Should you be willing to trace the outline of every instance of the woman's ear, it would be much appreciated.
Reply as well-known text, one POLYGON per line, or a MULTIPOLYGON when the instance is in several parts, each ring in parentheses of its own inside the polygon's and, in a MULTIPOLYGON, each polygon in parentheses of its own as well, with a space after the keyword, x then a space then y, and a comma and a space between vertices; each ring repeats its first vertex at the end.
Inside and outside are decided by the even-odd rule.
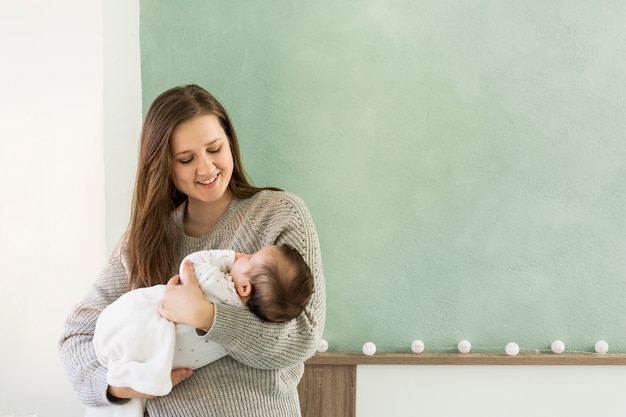
POLYGON ((242 297, 247 297, 251 295, 252 288, 252 284, 249 282, 245 282, 243 283, 237 287, 237 293, 242 297))

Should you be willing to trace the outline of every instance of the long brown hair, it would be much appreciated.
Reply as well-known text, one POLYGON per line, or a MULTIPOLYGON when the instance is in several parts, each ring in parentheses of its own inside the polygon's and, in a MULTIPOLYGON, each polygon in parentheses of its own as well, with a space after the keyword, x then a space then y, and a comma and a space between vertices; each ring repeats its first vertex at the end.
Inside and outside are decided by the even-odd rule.
POLYGON ((141 134, 138 166, 130 219, 126 235, 129 263, 129 289, 149 286, 166 282, 172 270, 176 270, 176 253, 175 226, 171 220, 171 212, 187 199, 186 195, 177 190, 171 177, 172 160, 170 150, 170 142, 173 130, 180 124, 195 117, 207 115, 216 115, 228 138, 233 158, 233 172, 229 185, 229 189, 235 198, 246 199, 264 189, 279 190, 272 187, 260 188, 253 186, 248 179, 242 164, 237 136, 228 114, 220 102, 207 91, 196 85, 188 85, 169 89, 158 96, 153 102, 146 115, 141 134))

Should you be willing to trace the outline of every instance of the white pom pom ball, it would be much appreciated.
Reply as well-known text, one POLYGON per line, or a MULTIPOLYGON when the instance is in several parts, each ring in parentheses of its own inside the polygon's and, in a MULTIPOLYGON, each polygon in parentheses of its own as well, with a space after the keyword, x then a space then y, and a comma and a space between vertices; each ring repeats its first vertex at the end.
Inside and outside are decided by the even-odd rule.
POLYGON ((412 342, 411 347, 412 352, 418 354, 423 352, 424 350, 424 342, 420 340, 416 340, 412 342))
POLYGON ((565 350, 565 344, 560 340, 556 340, 552 343, 551 348, 551 350, 556 354, 560 354, 564 352, 565 350))
POLYGON ((514 342, 510 342, 505 346, 505 350, 508 356, 515 356, 519 354, 519 348, 518 344, 514 342))
POLYGON ((318 352, 322 353, 327 351, 329 346, 327 341, 323 339, 321 339, 318 346, 317 351, 318 352))
POLYGON ((376 346, 374 343, 370 342, 366 342, 363 346, 362 350, 365 355, 370 356, 374 355, 376 351, 376 346))
POLYGON ((458 344, 458 351, 461 353, 469 353, 471 349, 471 343, 467 340, 461 340, 458 344))
POLYGON ((595 343, 595 351, 599 354, 605 354, 608 352, 609 348, 607 341, 601 340, 595 343))

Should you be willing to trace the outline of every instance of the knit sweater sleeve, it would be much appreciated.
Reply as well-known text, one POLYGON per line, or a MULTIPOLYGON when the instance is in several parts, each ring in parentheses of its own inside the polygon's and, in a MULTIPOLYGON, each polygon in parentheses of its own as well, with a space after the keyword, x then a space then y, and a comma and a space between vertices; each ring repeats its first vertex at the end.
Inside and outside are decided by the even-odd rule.
POLYGON ((120 251, 116 251, 112 256, 108 264, 82 301, 77 304, 70 313, 64 325, 58 345, 61 359, 71 382, 80 399, 85 405, 94 406, 110 403, 107 397, 107 369, 98 362, 93 343, 96 322, 102 310, 125 292, 128 278, 126 270, 121 261, 120 251))
POLYGON ((309 210, 300 198, 285 192, 274 193, 275 198, 263 213, 258 213, 257 217, 263 219, 256 227, 265 245, 276 244, 289 244, 300 252, 308 264, 314 276, 314 292, 304 312, 297 318, 285 323, 272 323, 263 321, 246 309, 239 309, 226 305, 215 305, 215 320, 212 328, 206 337, 221 343, 233 358, 248 366, 265 369, 279 369, 303 362, 314 354, 322 336, 325 320, 325 285, 320 250, 319 239, 309 210))

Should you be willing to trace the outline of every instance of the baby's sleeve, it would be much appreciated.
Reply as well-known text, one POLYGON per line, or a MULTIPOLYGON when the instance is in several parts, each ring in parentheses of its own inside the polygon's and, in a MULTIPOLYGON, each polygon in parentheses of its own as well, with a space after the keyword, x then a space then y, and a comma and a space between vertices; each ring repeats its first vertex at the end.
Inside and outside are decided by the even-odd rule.
POLYGON ((219 268, 223 273, 228 273, 232 267, 234 263, 235 257, 235 250, 209 250, 209 262, 213 265, 219 268))
POLYGON ((231 250, 204 250, 202 251, 194 252, 186 256, 183 260, 180 265, 179 271, 181 282, 184 282, 184 262, 188 259, 192 262, 197 279, 200 285, 202 285, 201 278, 201 272, 199 275, 199 271, 206 271, 210 269, 210 267, 215 267, 224 273, 228 273, 234 263, 235 255, 235 251, 231 250))

